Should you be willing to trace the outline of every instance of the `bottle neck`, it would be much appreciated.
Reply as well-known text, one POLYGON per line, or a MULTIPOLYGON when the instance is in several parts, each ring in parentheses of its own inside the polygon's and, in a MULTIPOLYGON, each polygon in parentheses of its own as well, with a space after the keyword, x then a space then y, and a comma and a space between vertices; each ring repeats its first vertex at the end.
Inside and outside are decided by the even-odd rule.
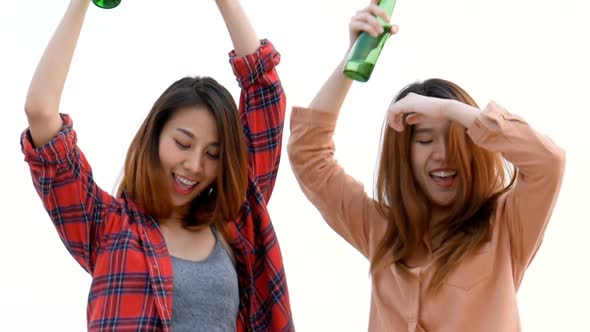
POLYGON ((396 3, 396 0, 381 0, 379 4, 379 7, 386 11, 390 16, 393 11, 394 7, 396 3))
MULTIPOLYGON (((392 14, 396 3, 396 0, 381 0, 379 4, 379 7, 383 9, 386 13, 390 18, 392 14)), ((389 23, 384 21, 379 17, 378 16, 378 21, 379 21, 381 25, 386 26, 384 25, 389 25, 389 23)))

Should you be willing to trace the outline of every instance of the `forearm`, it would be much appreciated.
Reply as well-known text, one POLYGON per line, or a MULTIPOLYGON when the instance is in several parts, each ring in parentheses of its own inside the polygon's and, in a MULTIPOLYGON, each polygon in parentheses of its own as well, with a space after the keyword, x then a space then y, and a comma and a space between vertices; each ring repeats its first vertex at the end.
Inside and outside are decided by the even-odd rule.
POLYGON ((260 41, 246 14, 238 0, 215 0, 224 20, 234 47, 235 53, 237 56, 241 56, 253 53, 260 45, 260 41))
POLYGON ((276 177, 281 155, 281 147, 286 107, 286 95, 275 67, 280 63, 280 55, 269 41, 264 41, 255 53, 240 57, 230 54, 230 63, 242 90, 240 97, 240 118, 245 129, 245 136, 249 149, 249 162, 251 178, 256 182, 266 201, 269 200, 276 177))
POLYGON ((468 129, 474 123, 476 119, 481 118, 481 110, 477 108, 455 100, 441 100, 442 103, 449 118, 461 124, 468 129))
POLYGON ((338 65, 331 75, 318 92, 308 107, 314 111, 329 112, 339 112, 339 111, 352 84, 352 80, 348 78, 343 74, 343 70, 347 57, 346 55, 343 60, 338 65))
POLYGON ((44 52, 37 67, 29 87, 25 105, 25 109, 34 141, 37 146, 44 144, 49 141, 61 126, 61 120, 59 116, 59 103, 78 39, 90 0, 72 0, 44 52))

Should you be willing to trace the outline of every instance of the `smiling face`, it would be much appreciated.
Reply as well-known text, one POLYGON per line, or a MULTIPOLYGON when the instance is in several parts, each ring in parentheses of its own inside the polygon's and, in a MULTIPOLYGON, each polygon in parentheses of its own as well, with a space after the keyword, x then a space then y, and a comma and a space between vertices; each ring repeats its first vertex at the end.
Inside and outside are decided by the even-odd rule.
POLYGON ((220 149, 217 124, 214 117, 208 109, 202 106, 196 106, 178 109, 164 126, 159 139, 159 158, 167 181, 172 205, 176 209, 184 209, 199 195, 207 195, 210 188, 217 178, 218 174, 220 149))
MULTIPOLYGON (((390 127, 386 118, 383 134, 376 189, 377 206, 381 215, 386 216, 389 224, 371 260, 371 270, 375 271, 390 267, 391 262, 402 261, 411 255, 415 247, 423 245, 425 237, 440 254, 433 263, 437 266, 426 292, 437 292, 462 259, 476 252, 491 237, 489 222, 499 198, 514 187, 517 171, 509 179, 502 153, 487 150, 475 144, 468 134, 468 129, 455 121, 426 119, 399 133, 390 127)), ((410 93, 414 93, 430 97, 455 100, 477 108, 477 104, 465 90, 450 81, 436 78, 410 84, 400 91, 393 101, 399 101, 410 93)))
POLYGON ((414 126, 411 138, 411 159, 412 169, 415 179, 423 191, 432 203, 443 207, 451 205, 457 194, 459 181, 460 179, 457 168, 452 168, 448 165, 447 152, 448 147, 447 140, 450 125, 450 121, 446 120, 427 119, 414 126))

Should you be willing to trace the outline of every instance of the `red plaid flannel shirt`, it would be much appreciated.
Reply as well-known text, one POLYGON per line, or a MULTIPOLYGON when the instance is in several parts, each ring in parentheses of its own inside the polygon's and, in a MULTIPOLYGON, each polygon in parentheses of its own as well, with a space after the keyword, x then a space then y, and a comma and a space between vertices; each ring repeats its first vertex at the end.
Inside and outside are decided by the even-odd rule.
MULTIPOLYGON (((169 331, 172 317, 172 289, 173 272, 170 258, 157 221, 142 212, 135 203, 124 196, 116 198, 103 191, 94 181, 91 168, 84 155, 77 145, 77 140, 70 116, 62 114, 64 126, 52 141, 38 149, 33 146, 27 129, 21 137, 22 150, 29 165, 34 185, 65 246, 75 259, 93 277, 87 310, 88 331, 169 331)), ((236 240, 231 245, 235 253, 240 293, 240 303, 236 331, 294 331, 284 268, 280 250, 266 206, 272 192, 280 160, 286 98, 275 68, 281 57, 268 40, 262 40, 262 45, 252 54, 240 57, 230 52, 230 62, 242 90, 239 107, 249 149, 250 178, 247 195, 240 217, 231 223, 231 231, 236 240)))

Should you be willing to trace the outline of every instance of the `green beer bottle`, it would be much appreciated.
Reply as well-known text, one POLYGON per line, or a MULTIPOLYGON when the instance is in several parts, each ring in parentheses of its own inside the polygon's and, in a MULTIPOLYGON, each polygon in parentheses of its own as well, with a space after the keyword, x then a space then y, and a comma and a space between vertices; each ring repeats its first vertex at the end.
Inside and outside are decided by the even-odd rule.
POLYGON ((111 9, 116 7, 120 4, 121 0, 92 0, 95 5, 101 8, 106 9, 111 9))
MULTIPOLYGON (((380 17, 376 17, 384 28, 384 32, 377 37, 373 37, 366 32, 362 32, 357 38, 351 50, 343 72, 348 77, 357 81, 364 82, 368 81, 384 45, 390 34, 391 25, 384 21, 380 17)), ((396 1, 397 0, 381 0, 378 5, 391 17, 396 1)))

